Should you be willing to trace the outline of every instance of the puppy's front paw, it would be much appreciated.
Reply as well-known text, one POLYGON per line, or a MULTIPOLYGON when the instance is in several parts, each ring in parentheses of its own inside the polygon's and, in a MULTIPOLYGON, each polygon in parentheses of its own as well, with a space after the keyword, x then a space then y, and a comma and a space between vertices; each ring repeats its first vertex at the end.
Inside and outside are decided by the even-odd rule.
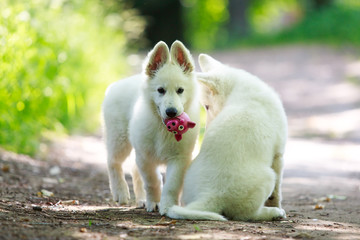
POLYGON ((150 201, 147 201, 146 204, 146 208, 147 212, 153 212, 158 210, 158 203, 150 201))
POLYGON ((129 203, 130 197, 128 193, 127 192, 123 192, 117 191, 118 192, 113 192, 113 200, 115 201, 120 205, 127 205, 129 203))
POLYGON ((111 190, 113 198, 113 200, 117 202, 121 205, 127 205, 130 199, 129 189, 128 189, 127 185, 123 184, 122 187, 119 183, 117 186, 111 185, 111 190))
POLYGON ((144 200, 136 200, 136 208, 144 208, 146 205, 146 201, 144 200))

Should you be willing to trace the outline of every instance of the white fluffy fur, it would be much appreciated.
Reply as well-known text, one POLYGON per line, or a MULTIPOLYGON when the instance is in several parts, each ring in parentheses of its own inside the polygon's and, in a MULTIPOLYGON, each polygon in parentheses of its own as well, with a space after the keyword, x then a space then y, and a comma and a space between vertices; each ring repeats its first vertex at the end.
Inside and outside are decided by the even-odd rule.
POLYGON ((207 55, 203 54, 198 57, 203 73, 198 74, 199 81, 205 85, 202 102, 207 108, 207 128, 199 155, 194 160, 185 176, 183 198, 186 207, 175 206, 170 208, 167 215, 172 218, 185 219, 191 219, 226 220, 223 216, 229 219, 238 220, 273 220, 285 217, 285 212, 281 207, 281 192, 280 188, 282 176, 283 156, 287 133, 287 120, 281 101, 275 92, 258 78, 244 71, 226 66, 207 55))
POLYGON ((178 203, 179 192, 182 187, 184 174, 191 160, 192 153, 198 133, 198 126, 185 133, 180 143, 176 141, 174 135, 166 130, 163 120, 167 117, 166 109, 174 108, 178 111, 177 116, 185 111, 194 122, 199 122, 199 105, 197 95, 197 83, 193 71, 193 61, 191 55, 181 42, 175 40, 170 51, 164 42, 159 42, 149 54, 144 66, 144 74, 135 76, 116 82, 109 87, 103 105, 103 109, 105 124, 106 143, 108 155, 108 166, 110 186, 114 200, 122 204, 127 204, 129 200, 129 189, 124 177, 122 166, 123 161, 128 157, 132 148, 135 149, 137 167, 134 169, 133 176, 134 190, 137 204, 141 206, 146 201, 146 211, 154 211, 160 201, 159 208, 161 214, 165 214, 169 207, 178 203), (158 170, 158 164, 167 164, 166 181, 162 192, 162 177, 158 170), (157 91, 161 87, 167 92, 163 95, 157 91), (176 90, 183 88, 184 92, 179 94, 176 90))

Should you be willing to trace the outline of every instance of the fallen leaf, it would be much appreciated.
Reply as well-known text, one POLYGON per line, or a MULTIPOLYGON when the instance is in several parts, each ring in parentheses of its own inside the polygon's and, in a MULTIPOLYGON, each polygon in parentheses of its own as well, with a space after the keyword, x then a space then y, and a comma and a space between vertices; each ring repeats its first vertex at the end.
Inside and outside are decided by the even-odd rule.
POLYGON ((2 169, 3 172, 9 172, 10 170, 10 166, 6 164, 4 165, 3 165, 1 169, 2 169))
POLYGON ((165 217, 164 216, 162 217, 161 218, 157 223, 157 224, 160 223, 164 222, 165 221, 165 217))
POLYGON ((163 217, 154 225, 160 226, 164 226, 175 225, 177 221, 178 220, 165 221, 165 217, 163 217))
POLYGON ((314 210, 320 210, 324 209, 324 205, 318 204, 317 203, 314 207, 314 210))
POLYGON ((331 198, 327 196, 328 197, 323 197, 316 199, 314 199, 314 202, 331 202, 331 198))

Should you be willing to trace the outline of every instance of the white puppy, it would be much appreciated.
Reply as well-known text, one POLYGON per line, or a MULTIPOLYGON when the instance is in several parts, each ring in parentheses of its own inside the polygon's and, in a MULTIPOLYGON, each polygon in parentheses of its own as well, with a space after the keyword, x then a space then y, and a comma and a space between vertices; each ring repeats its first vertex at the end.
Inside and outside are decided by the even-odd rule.
POLYGON ((200 153, 193 162, 185 176, 183 198, 186 207, 173 206, 168 212, 168 217, 181 219, 226 220, 226 218, 236 220, 271 220, 285 217, 285 212, 281 207, 281 192, 280 187, 282 176, 283 156, 287 133, 287 119, 281 101, 274 91, 258 78, 244 71, 226 66, 207 55, 203 54, 198 57, 203 73, 199 73, 198 78, 205 86, 205 93, 202 100, 207 110, 207 127, 200 153))
POLYGON ((137 204, 141 206, 145 199, 144 187, 146 192, 146 211, 154 211, 160 201, 160 213, 165 214, 168 208, 178 203, 179 193, 182 187, 184 174, 191 160, 192 153, 198 133, 198 126, 188 131, 178 143, 173 134, 167 130, 163 123, 164 119, 177 116, 185 111, 194 122, 199 122, 199 101, 197 97, 197 83, 193 72, 194 66, 191 55, 181 42, 176 41, 172 44, 170 52, 165 42, 159 42, 149 54, 144 64, 144 74, 131 77, 112 84, 107 91, 103 106, 108 157, 108 165, 110 185, 114 200, 122 204, 127 204, 130 196, 128 186, 125 180, 122 165, 123 161, 127 158, 133 147, 135 150, 137 167, 133 173, 134 190, 137 204), (166 181, 162 192, 162 177, 158 170, 159 164, 167 164, 166 181))

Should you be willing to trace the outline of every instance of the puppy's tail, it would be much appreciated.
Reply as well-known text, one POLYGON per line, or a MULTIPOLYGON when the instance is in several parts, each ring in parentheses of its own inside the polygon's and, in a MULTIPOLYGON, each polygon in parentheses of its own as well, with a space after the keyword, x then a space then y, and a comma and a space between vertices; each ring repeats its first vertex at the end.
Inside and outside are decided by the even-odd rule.
POLYGON ((200 220, 208 220, 223 221, 227 221, 227 219, 221 215, 213 212, 206 211, 202 211, 189 209, 185 207, 175 206, 173 206, 168 210, 167 215, 168 217, 176 219, 200 220))

